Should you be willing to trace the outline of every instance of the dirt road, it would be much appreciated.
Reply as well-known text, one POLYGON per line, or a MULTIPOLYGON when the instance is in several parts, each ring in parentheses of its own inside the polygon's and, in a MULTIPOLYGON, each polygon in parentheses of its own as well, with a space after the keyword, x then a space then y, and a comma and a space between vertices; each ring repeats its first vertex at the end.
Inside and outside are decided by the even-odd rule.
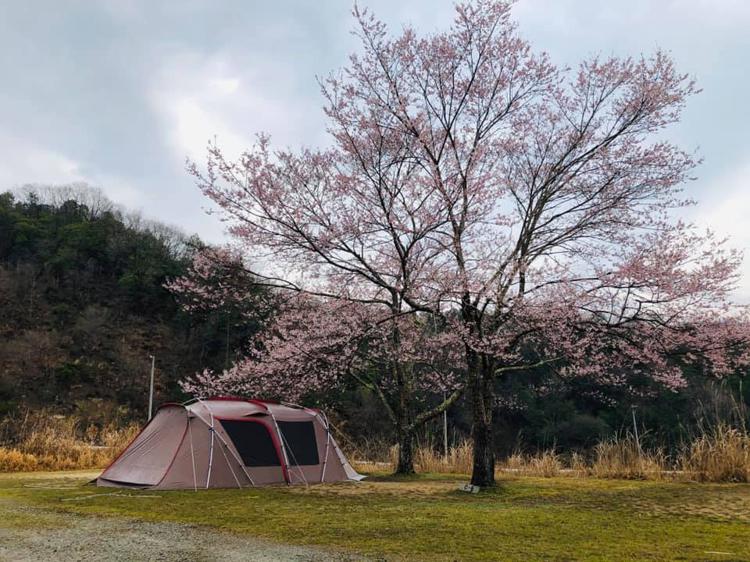
POLYGON ((39 509, 3 499, 0 503, 0 518, 11 509, 17 514, 19 510, 43 524, 39 526, 5 526, 0 519, 0 561, 48 561, 53 562, 82 561, 253 561, 342 561, 361 560, 343 554, 311 548, 277 544, 200 527, 170 523, 150 523, 110 517, 81 516, 39 509))

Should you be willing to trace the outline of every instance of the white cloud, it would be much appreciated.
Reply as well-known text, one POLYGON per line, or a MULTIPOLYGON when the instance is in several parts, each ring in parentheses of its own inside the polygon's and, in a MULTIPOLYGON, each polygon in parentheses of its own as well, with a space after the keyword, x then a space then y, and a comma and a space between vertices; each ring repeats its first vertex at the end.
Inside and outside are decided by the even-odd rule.
MULTIPOLYGON (((91 184, 101 188, 109 198, 129 209, 141 209, 147 202, 147 197, 142 189, 137 188, 128 181, 119 177, 103 174, 93 174, 86 180, 91 184)), ((149 217, 154 218, 152 213, 147 213, 149 217)))
POLYGON ((8 135, 0 134, 0 151, 3 155, 3 164, 0 168, 0 190, 10 188, 29 183, 65 183, 83 180, 79 164, 65 155, 45 147, 39 146, 24 139, 8 135))
MULTIPOLYGON (((185 156, 203 162, 207 142, 215 137, 230 157, 250 146, 257 132, 269 132, 275 146, 325 146, 328 142, 315 75, 324 75, 346 63, 346 56, 359 42, 351 35, 350 2, 306 2, 283 0, 271 3, 231 1, 220 3, 190 0, 160 2, 104 0, 96 5, 76 4, 66 12, 50 0, 31 12, 24 2, 15 3, 0 20, 0 47, 15 56, 0 58, 0 70, 7 84, 0 94, 1 149, 0 188, 31 182, 60 183, 83 180, 103 187, 110 197, 215 240, 221 239, 221 223, 201 210, 210 205, 184 171, 185 156)), ((750 114, 739 93, 748 89, 745 54, 750 48, 750 0, 519 0, 513 11, 522 33, 537 48, 549 50, 555 62, 572 64, 592 52, 636 54, 659 46, 672 51, 680 70, 696 76, 704 92, 689 103, 683 123, 669 132, 687 150, 699 145, 707 163, 696 171, 703 180, 691 184, 688 193, 701 199, 700 222, 731 236, 734 247, 750 247, 743 211, 750 208, 750 190, 744 189, 750 168, 735 164, 750 154, 745 131, 750 114)), ((425 32, 448 27, 453 17, 452 0, 362 0, 397 33, 406 22, 425 32)), ((743 291, 750 296, 750 255, 743 291)))
POLYGON ((246 144, 242 136, 234 132, 221 116, 211 111, 210 106, 198 99, 190 97, 172 99, 168 104, 167 114, 170 121, 168 133, 170 141, 178 156, 182 155, 200 161, 205 155, 206 143, 215 137, 229 153, 234 154, 240 152, 246 144))
MULTIPOLYGON (((514 15, 525 24, 539 25, 543 24, 548 28, 552 27, 556 33, 564 33, 578 36, 582 39, 621 36, 633 42, 642 43, 644 28, 660 30, 664 35, 678 36, 685 41, 709 39, 711 32, 719 28, 742 28, 750 16, 750 3, 745 0, 662 0, 658 2, 651 0, 631 0, 627 2, 607 2, 576 0, 521 0, 514 9, 514 15), (699 37, 687 32, 697 22, 702 24, 706 37, 699 37), (587 31, 582 36, 580 31, 587 31)), ((614 46, 610 40, 609 47, 614 46)))
POLYGON ((220 92, 224 94, 231 94, 235 93, 238 89, 241 81, 237 78, 220 78, 213 81, 213 86, 220 92))
POLYGON ((288 68, 256 60, 252 65, 241 64, 221 55, 204 57, 192 54, 174 57, 165 61, 152 86, 150 98, 176 162, 182 167, 185 157, 201 162, 205 156, 207 142, 215 138, 229 157, 236 157, 254 142, 256 133, 270 132, 276 145, 318 144, 323 128, 320 102, 316 103, 297 92, 297 76, 290 60, 288 68))
POLYGON ((39 146, 21 138, 0 134, 0 151, 3 155, 3 164, 0 168, 0 191, 17 188, 27 184, 60 185, 81 182, 100 187, 108 197, 119 204, 132 208, 141 206, 144 202, 143 194, 122 178, 93 171, 86 171, 86 166, 60 153, 45 147, 39 146))
POLYGON ((708 194, 721 194, 721 200, 707 205, 699 205, 696 210, 695 222, 703 227, 709 228, 718 234, 729 238, 729 246, 745 252, 745 259, 741 270, 742 278, 737 291, 739 299, 750 303, 750 155, 742 163, 725 174, 708 183, 704 190, 708 194))

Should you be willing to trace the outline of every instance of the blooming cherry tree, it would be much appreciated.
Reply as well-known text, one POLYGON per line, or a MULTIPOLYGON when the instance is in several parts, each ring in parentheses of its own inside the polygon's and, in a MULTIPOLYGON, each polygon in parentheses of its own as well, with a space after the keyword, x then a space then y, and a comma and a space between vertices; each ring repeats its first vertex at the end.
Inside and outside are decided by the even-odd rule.
POLYGON ((437 331, 421 317, 411 314, 394 317, 387 308, 343 300, 323 299, 300 293, 288 299, 279 299, 278 308, 265 330, 251 342, 247 356, 222 373, 206 371, 183 382, 184 389, 197 395, 226 394, 274 397, 295 403, 311 395, 354 384, 369 390, 379 399, 397 434, 399 447, 398 473, 413 473, 413 448, 415 433, 428 421, 441 413, 461 395, 463 375, 463 356, 460 339, 444 331, 437 331), (426 398, 441 394, 445 396, 435 407, 426 398))
POLYGON ((370 307, 393 319, 391 337, 398 342, 400 317, 429 317, 459 339, 466 373, 464 383, 472 399, 473 484, 490 485, 495 481, 492 430, 495 379, 505 373, 545 362, 570 373, 613 377, 624 361, 672 388, 684 384, 673 357, 706 362, 717 376, 747 361, 746 322, 729 300, 740 258, 712 236, 674 219, 689 202, 680 192, 696 166, 696 157, 665 140, 664 129, 677 121, 688 98, 698 91, 692 79, 678 72, 665 52, 639 58, 591 57, 572 69, 556 67, 545 54, 534 52, 510 19, 511 3, 503 0, 477 0, 457 5, 454 23, 448 31, 422 36, 408 26, 395 37, 367 11, 354 10, 362 46, 344 69, 321 82, 333 145, 326 150, 273 151, 265 135, 237 161, 227 160, 218 146, 210 145, 206 168, 189 167, 203 191, 222 208, 238 246, 255 258, 265 256, 267 267, 255 274, 278 289, 370 307))
POLYGON ((182 308, 190 312, 217 310, 246 302, 255 282, 244 267, 241 255, 231 249, 207 246, 195 252, 187 274, 168 281, 165 285, 178 299, 182 308))
MULTIPOLYGON (((230 343, 231 327, 240 324, 249 329, 254 324, 261 324, 268 315, 273 304, 273 298, 256 280, 245 267, 241 255, 237 252, 229 248, 205 246, 197 249, 193 254, 191 263, 185 275, 168 281, 165 286, 174 296, 183 309, 192 314, 212 315, 222 316, 226 326, 225 341, 225 367, 229 368, 230 358, 230 343)), ((242 333, 235 336, 242 337, 242 333)))

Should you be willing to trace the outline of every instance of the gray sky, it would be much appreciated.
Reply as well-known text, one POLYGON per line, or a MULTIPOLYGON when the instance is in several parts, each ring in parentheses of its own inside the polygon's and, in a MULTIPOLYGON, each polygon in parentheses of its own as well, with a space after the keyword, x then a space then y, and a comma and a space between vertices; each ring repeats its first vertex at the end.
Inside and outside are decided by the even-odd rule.
MULTIPOLYGON (((214 137, 232 153, 250 144, 258 131, 270 132, 275 144, 293 146, 326 144, 320 96, 315 78, 343 65, 356 43, 351 35, 350 0, 206 0, 152 1, 0 0, 0 190, 31 182, 50 183, 86 181, 99 186, 115 201, 215 242, 222 238, 222 223, 202 211, 208 205, 184 170, 185 157, 202 159, 207 140, 214 137)), ((686 149, 698 148, 705 161, 687 192, 701 202, 689 218, 732 237, 733 247, 750 248, 750 35, 750 0, 519 0, 514 12, 523 34, 539 49, 548 51, 556 63, 573 65, 590 53, 639 55, 659 47, 671 51, 679 69, 695 76, 704 91, 690 102, 682 123, 669 134, 686 149)), ((360 0, 396 30, 406 21, 425 31, 447 26, 452 18, 452 3, 447 0, 360 0)), ((750 258, 748 254, 739 298, 750 301, 750 258)))

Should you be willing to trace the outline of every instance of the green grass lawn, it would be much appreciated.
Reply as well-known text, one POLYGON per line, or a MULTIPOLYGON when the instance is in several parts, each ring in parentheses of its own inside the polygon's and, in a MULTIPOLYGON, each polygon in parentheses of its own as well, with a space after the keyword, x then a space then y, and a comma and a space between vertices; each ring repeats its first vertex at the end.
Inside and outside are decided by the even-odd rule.
POLYGON ((45 517, 32 517, 1 506, 28 504, 47 511, 63 511, 89 515, 130 517, 148 521, 173 521, 207 526, 293 544, 315 545, 392 559, 441 560, 750 560, 750 485, 624 481, 565 477, 557 478, 505 477, 498 488, 473 495, 456 491, 464 476, 427 475, 403 480, 377 475, 361 483, 303 487, 165 492, 121 490, 83 486, 93 473, 69 473, 0 475, 0 512, 0 524, 32 528, 45 525, 45 517))

